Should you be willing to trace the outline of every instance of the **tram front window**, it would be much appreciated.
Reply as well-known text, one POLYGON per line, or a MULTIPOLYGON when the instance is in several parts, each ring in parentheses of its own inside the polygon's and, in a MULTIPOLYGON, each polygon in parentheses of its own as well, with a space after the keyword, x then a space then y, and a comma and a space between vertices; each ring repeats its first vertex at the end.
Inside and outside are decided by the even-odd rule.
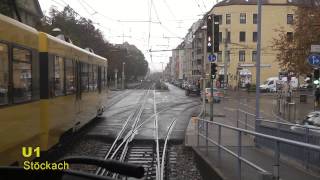
POLYGON ((8 65, 8 49, 7 45, 0 43, 0 105, 3 105, 8 103, 8 81, 9 77, 8 72, 9 74, 8 65))
POLYGON ((13 51, 13 97, 14 103, 19 103, 23 102, 30 101, 32 96, 32 82, 31 59, 31 55, 30 51, 27 50, 14 48, 13 51))

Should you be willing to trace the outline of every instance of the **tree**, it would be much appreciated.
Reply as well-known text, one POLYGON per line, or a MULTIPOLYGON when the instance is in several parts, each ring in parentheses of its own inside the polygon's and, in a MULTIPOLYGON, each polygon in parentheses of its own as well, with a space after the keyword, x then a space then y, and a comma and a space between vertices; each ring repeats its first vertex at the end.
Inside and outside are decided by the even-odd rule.
POLYGON ((293 72, 301 74, 310 74, 311 70, 311 66, 307 63, 306 59, 310 53, 310 46, 313 44, 319 44, 320 42, 320 1, 316 0, 305 1, 300 3, 295 12, 295 16, 293 27, 293 38, 291 33, 290 35, 282 28, 276 30, 279 32, 279 37, 273 40, 273 47, 278 51, 277 58, 282 69, 284 70, 293 72))
POLYGON ((104 39, 102 32, 94 26, 92 21, 83 17, 82 17, 69 6, 66 6, 63 11, 59 11, 53 8, 50 11, 50 17, 44 17, 41 22, 37 27, 39 30, 47 33, 53 35, 52 29, 56 28, 60 28, 62 30, 63 34, 69 37, 75 45, 84 48, 88 47, 93 49, 95 53, 108 59, 108 76, 112 78, 114 77, 113 74, 115 69, 118 69, 120 74, 122 69, 122 63, 125 62, 127 67, 125 72, 126 77, 132 77, 135 79, 139 76, 143 76, 147 73, 148 67, 142 52, 137 48, 133 45, 126 43, 119 45, 113 45, 104 39))

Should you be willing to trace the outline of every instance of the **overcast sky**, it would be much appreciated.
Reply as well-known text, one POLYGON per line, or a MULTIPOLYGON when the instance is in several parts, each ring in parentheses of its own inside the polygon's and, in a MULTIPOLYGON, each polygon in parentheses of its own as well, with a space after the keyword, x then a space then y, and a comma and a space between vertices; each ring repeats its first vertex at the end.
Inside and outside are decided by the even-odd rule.
POLYGON ((193 22, 201 18, 204 13, 211 9, 211 8, 217 0, 153 0, 151 15, 150 38, 149 37, 149 23, 144 21, 149 21, 150 8, 151 0, 39 0, 41 7, 45 14, 48 14, 49 10, 53 6, 60 10, 65 6, 69 4, 72 8, 82 16, 91 19, 100 30, 104 33, 105 39, 112 43, 116 43, 117 44, 126 41, 137 46, 144 54, 152 71, 161 71, 163 61, 163 69, 169 60, 169 56, 171 56, 171 52, 156 52, 152 53, 152 61, 148 49, 159 50, 173 49, 181 42, 183 37, 185 36, 193 22))

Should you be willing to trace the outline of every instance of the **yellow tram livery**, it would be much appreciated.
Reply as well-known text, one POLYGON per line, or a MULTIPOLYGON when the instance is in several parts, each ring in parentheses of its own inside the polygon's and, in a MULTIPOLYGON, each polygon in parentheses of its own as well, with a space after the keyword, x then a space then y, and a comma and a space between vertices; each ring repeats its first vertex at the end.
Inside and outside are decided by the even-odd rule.
POLYGON ((47 34, 36 30, 28 26, 0 14, 0 138, 0 165, 8 165, 22 160, 21 151, 22 147, 26 146, 35 147, 41 147, 41 151, 46 151, 59 142, 63 135, 71 133, 75 131, 103 112, 102 100, 106 96, 107 78, 107 59, 101 57, 83 49, 47 34))

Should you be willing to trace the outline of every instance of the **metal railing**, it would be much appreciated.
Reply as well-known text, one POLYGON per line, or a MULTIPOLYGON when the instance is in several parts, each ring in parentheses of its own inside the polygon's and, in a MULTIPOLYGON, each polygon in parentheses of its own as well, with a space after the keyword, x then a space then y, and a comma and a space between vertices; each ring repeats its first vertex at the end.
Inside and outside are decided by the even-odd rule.
MULTIPOLYGON (((268 133, 269 134, 274 134, 278 137, 281 137, 297 141, 316 145, 320 145, 320 128, 307 126, 285 122, 282 118, 277 117, 277 121, 270 120, 261 118, 262 119, 256 119, 254 114, 244 111, 240 109, 237 109, 237 127, 241 127, 240 124, 244 125, 244 130, 249 128, 255 131, 256 123, 260 123, 259 124, 258 128, 260 128, 259 133, 267 133, 267 132, 262 129, 270 128, 269 129, 273 128, 273 133, 268 133), (241 117, 242 113, 245 116, 243 121, 241 117)), ((304 168, 309 170, 310 162, 310 157, 312 154, 304 148, 303 150, 303 154, 298 155, 292 155, 294 154, 293 150, 288 147, 288 149, 284 148, 283 149, 289 156, 293 156, 296 160, 297 159, 303 160, 304 168)))
POLYGON ((204 138, 206 141, 206 150, 208 154, 208 147, 209 149, 208 143, 210 142, 218 147, 218 162, 220 165, 221 159, 221 150, 223 150, 231 155, 237 159, 237 177, 241 180, 242 174, 241 167, 243 162, 250 167, 258 171, 261 175, 260 177, 262 178, 279 180, 280 178, 279 174, 280 168, 280 143, 288 144, 306 149, 315 151, 320 152, 320 146, 310 144, 291 140, 274 136, 269 135, 256 132, 228 125, 223 124, 218 122, 210 121, 198 118, 194 118, 197 120, 197 144, 199 147, 200 137, 204 138), (275 145, 273 151, 274 149, 274 155, 273 172, 269 172, 263 168, 251 161, 243 157, 241 148, 242 146, 242 134, 248 134, 257 138, 262 138, 267 139, 273 141, 275 145), (222 145, 221 141, 222 127, 237 132, 237 148, 238 146, 237 152, 233 152, 232 150, 227 147, 222 145), (208 126, 209 124, 218 126, 218 140, 216 141, 211 138, 209 138, 208 133, 208 126), (203 125, 200 126, 200 121, 202 124, 206 124, 205 134, 200 133, 200 129, 205 126, 203 125))

